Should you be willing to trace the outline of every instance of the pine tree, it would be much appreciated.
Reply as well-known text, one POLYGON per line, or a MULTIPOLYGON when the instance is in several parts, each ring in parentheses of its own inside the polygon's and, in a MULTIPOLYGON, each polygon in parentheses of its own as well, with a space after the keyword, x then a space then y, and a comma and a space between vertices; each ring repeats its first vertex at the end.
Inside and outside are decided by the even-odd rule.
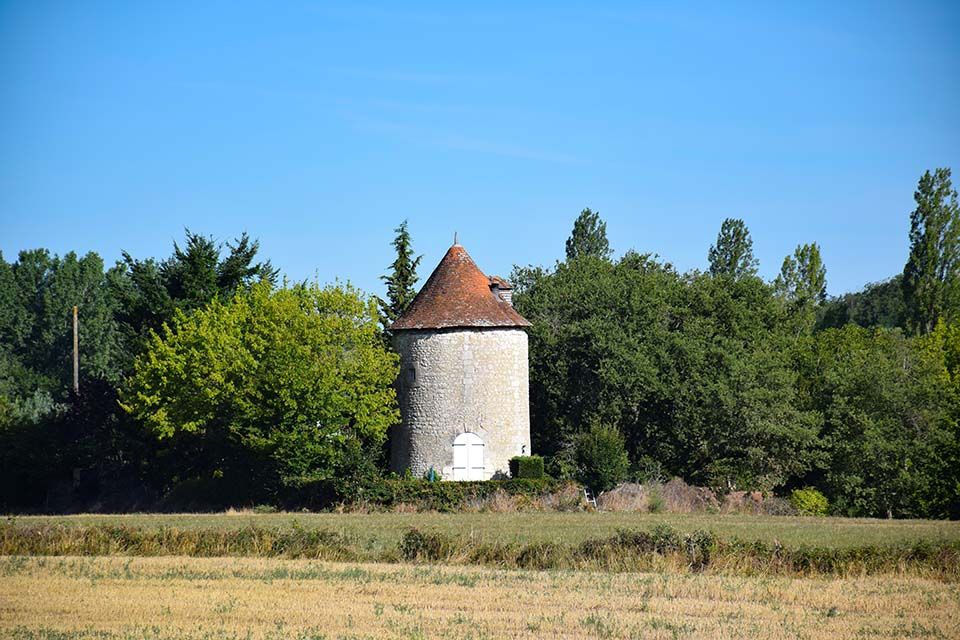
POLYGON ((264 279, 275 285, 279 275, 279 269, 274 268, 269 259, 263 262, 253 263, 254 259, 259 250, 259 241, 250 239, 247 233, 243 232, 240 237, 235 239, 234 243, 227 242, 226 246, 229 251, 227 257, 221 260, 216 268, 217 284, 223 296, 228 297, 234 294, 238 286, 248 287, 259 280, 264 279))
POLYGON ((566 257, 568 262, 583 256, 592 256, 605 259, 609 258, 611 251, 606 233, 606 223, 601 220, 598 212, 594 212, 589 208, 585 208, 575 221, 571 235, 566 242, 566 257))
POLYGON ((416 294, 415 286, 418 280, 417 269, 423 256, 414 257, 411 239, 408 229, 408 224, 405 219, 395 230, 396 235, 392 244, 396 252, 396 258, 390 266, 390 273, 380 277, 387 285, 387 300, 378 298, 381 314, 381 322, 386 328, 400 317, 412 301, 416 294))
POLYGON ((186 228, 186 243, 183 248, 174 241, 174 255, 161 264, 160 272, 171 298, 175 300, 181 308, 191 311, 205 305, 219 293, 216 270, 219 258, 219 249, 212 238, 193 233, 186 228))
POLYGON ((226 242, 227 257, 221 258, 224 245, 216 243, 213 238, 193 233, 186 228, 186 243, 183 249, 175 241, 173 256, 160 264, 160 275, 172 299, 183 309, 192 310, 203 306, 219 295, 225 299, 231 297, 238 287, 246 288, 263 279, 275 284, 279 271, 273 268, 269 260, 257 263, 253 262, 259 250, 259 241, 250 239, 245 232, 232 243, 226 242))
POLYGON ((903 274, 903 290, 910 328, 917 334, 931 333, 940 318, 950 320, 956 316, 960 268, 960 211, 957 200, 957 191, 952 188, 950 168, 939 168, 932 174, 927 170, 920 180, 914 196, 917 206, 911 214, 910 253, 903 274))
POLYGON ((710 247, 708 255, 710 275, 731 277, 736 280, 748 276, 753 276, 757 274, 758 262, 754 256, 752 248, 752 240, 748 229, 743 220, 728 218, 723 221, 715 244, 710 247))
MULTIPOLYGON (((245 290, 260 280, 276 283, 278 272, 268 261, 253 263, 259 248, 259 242, 251 239, 244 233, 232 243, 226 243, 227 255, 222 258, 223 246, 212 239, 185 229, 186 241, 184 247, 175 242, 173 255, 159 262, 153 259, 139 260, 124 251, 120 271, 111 281, 114 296, 118 299, 117 320, 130 350, 149 334, 150 330, 159 331, 164 322, 172 320, 176 307, 189 313, 208 304, 217 297, 228 301, 240 287, 245 290)), ((132 351, 127 359, 127 366, 132 364, 132 351)))

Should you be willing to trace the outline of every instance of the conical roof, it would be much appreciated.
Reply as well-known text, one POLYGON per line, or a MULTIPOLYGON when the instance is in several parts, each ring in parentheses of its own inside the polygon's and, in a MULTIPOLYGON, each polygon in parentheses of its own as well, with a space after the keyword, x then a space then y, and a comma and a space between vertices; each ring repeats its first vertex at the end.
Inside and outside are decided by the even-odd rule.
POLYGON ((505 282, 498 278, 490 278, 482 273, 461 245, 455 243, 447 252, 403 315, 389 327, 391 331, 453 328, 460 327, 525 327, 531 325, 508 303, 502 299, 495 290, 507 288, 505 282))

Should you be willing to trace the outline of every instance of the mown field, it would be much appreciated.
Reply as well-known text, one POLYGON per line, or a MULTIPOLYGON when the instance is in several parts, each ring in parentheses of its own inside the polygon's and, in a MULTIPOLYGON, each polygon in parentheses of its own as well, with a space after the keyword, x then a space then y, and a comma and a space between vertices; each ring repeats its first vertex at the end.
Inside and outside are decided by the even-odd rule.
POLYGON ((7 521, 20 525, 62 524, 68 526, 117 525, 142 528, 175 527, 181 529, 235 529, 251 526, 285 529, 297 525, 306 528, 333 531, 356 540, 367 548, 394 547, 405 531, 413 527, 458 536, 465 536, 495 543, 559 542, 573 544, 592 538, 608 536, 621 529, 650 528, 662 523, 684 532, 708 530, 721 537, 755 540, 792 546, 801 545, 843 548, 919 541, 940 542, 960 541, 960 522, 923 520, 894 520, 698 514, 664 514, 557 512, 522 513, 371 513, 367 514, 305 513, 255 514, 248 512, 211 514, 142 514, 120 515, 30 516, 7 517, 7 521))
POLYGON ((313 561, 248 558, 107 558, 20 557, 0 559, 0 636, 25 639, 308 638, 671 638, 953 638, 960 637, 960 584, 894 576, 826 579, 574 571, 510 571, 460 567, 331 563, 313 561))

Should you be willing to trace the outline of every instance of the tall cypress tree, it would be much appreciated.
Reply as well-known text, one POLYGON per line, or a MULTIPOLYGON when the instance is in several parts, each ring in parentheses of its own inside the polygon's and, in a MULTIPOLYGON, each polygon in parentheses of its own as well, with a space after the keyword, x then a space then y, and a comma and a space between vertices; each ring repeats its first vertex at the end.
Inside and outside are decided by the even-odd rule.
POLYGON ((396 258, 390 266, 390 273, 380 277, 387 285, 387 300, 378 297, 379 304, 381 311, 381 321, 385 328, 397 320, 411 303, 416 294, 415 286, 418 280, 417 269, 423 256, 414 257, 411 239, 408 229, 408 224, 405 219, 395 230, 396 235, 392 243, 396 253, 396 258))
POLYGON ((960 268, 960 208, 957 201, 957 191, 952 188, 950 168, 937 168, 932 175, 928 170, 921 177, 914 195, 917 206, 911 214, 910 243, 910 254, 904 269, 902 282, 910 329, 919 334, 926 334, 932 331, 940 318, 950 319, 956 316, 960 268))

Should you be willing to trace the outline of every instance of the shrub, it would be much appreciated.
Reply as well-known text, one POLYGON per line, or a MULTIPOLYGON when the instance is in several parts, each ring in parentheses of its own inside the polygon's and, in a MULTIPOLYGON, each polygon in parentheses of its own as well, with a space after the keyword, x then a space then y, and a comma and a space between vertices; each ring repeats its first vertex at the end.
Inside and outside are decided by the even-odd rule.
POLYGON ((656 483, 661 484, 667 481, 668 475, 663 465, 657 460, 649 456, 642 456, 630 467, 630 476, 633 482, 640 484, 656 483))
POLYGON ((574 451, 572 446, 566 445, 554 455, 549 455, 544 457, 545 469, 545 475, 562 480, 574 480, 576 476, 576 463, 574 457, 574 451))
POLYGON ((794 490, 791 494, 790 498, 790 502, 801 515, 822 516, 826 516, 829 509, 829 502, 825 495, 815 488, 807 487, 808 488, 794 490))
POLYGON ((450 552, 451 541, 441 534, 433 532, 424 532, 416 528, 412 528, 405 532, 399 543, 400 556, 406 561, 436 561, 441 559, 450 552))
POLYGON ((605 491, 615 486, 625 478, 629 467, 629 462, 622 434, 614 427, 595 425, 587 432, 579 435, 575 443, 574 453, 577 467, 577 480, 596 491, 605 491))
POLYGON ((660 490, 655 489, 650 492, 648 500, 648 509, 650 513, 663 513, 666 509, 666 502, 660 490))
POLYGON ((543 478, 545 475, 543 458, 539 456, 517 456, 510 459, 509 464, 509 469, 511 477, 517 479, 523 478, 534 479, 543 478))

